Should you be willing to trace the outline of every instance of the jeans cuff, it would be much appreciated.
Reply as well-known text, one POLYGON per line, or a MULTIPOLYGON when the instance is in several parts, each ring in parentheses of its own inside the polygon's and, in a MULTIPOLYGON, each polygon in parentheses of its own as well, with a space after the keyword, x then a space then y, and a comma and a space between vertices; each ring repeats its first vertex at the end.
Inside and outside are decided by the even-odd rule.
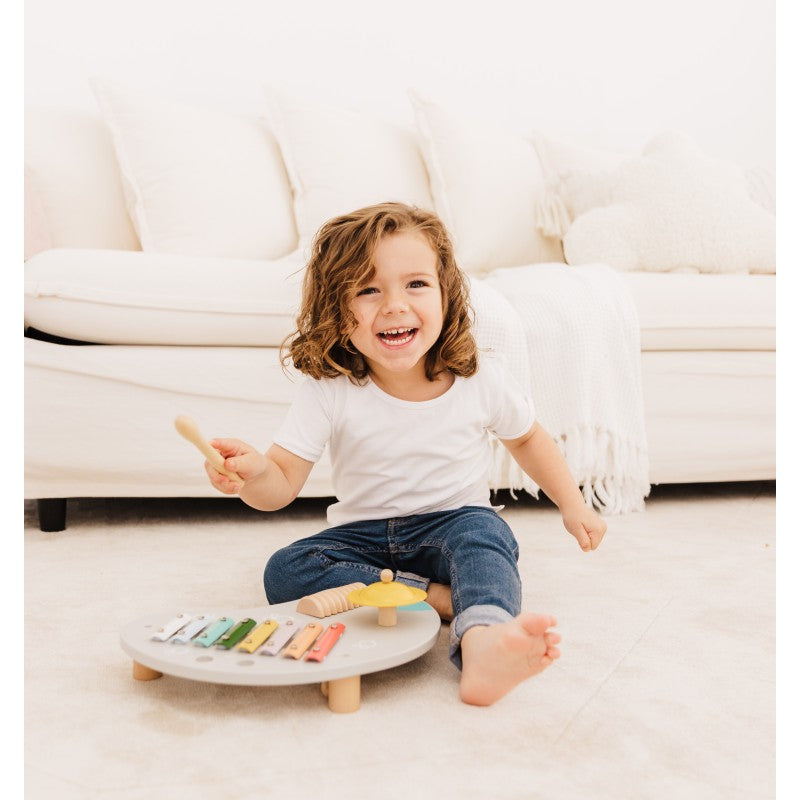
POLYGON ((395 579, 397 582, 427 591, 428 587, 430 583, 430 579, 418 575, 414 573, 401 571, 398 570, 395 574, 395 579))
POLYGON ((450 659, 458 669, 462 670, 461 645, 461 639, 467 630, 477 625, 489 625, 508 622, 514 618, 509 612, 499 606, 489 605, 476 605, 468 608, 456 616, 450 626, 449 643, 449 653, 450 659))

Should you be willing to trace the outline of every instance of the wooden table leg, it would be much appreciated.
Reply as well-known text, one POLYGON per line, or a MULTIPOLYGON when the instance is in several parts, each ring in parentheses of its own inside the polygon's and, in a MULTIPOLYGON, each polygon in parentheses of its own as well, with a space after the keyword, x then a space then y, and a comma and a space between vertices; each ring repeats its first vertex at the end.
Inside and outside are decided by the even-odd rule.
POLYGON ((144 681, 153 680, 162 677, 162 673, 145 666, 133 660, 133 678, 137 680, 144 681))
POLYGON ((328 705, 331 711, 338 713, 351 713, 357 711, 360 706, 360 675, 353 676, 327 682, 327 687, 322 689, 323 693, 328 697, 328 705))

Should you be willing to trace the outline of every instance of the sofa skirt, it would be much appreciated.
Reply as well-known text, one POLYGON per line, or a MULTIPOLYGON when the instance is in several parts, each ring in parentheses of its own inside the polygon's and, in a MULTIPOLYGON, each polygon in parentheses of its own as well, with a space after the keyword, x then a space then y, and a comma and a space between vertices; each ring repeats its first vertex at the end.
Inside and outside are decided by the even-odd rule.
MULTIPOLYGON (((178 414, 193 417, 205 438, 237 437, 266 450, 302 378, 292 368, 284 371, 275 348, 251 347, 72 346, 25 339, 25 498, 67 497, 223 497, 211 487, 204 473, 202 455, 174 431, 173 422, 178 414)), ((652 484, 775 479, 775 351, 657 351, 642 353, 643 392, 652 484)), ((327 450, 313 471, 300 496, 315 497, 333 496, 327 450)))

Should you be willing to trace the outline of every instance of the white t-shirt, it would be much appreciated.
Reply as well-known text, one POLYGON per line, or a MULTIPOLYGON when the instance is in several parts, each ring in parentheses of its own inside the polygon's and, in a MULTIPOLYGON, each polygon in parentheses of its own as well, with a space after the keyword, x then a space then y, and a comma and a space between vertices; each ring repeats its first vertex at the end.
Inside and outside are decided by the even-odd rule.
POLYGON ((416 402, 402 400, 387 394, 371 381, 360 387, 344 377, 305 380, 273 442, 312 463, 319 460, 327 443, 330 448, 333 487, 338 501, 327 508, 327 517, 332 526, 359 520, 383 519, 457 508, 469 505, 490 507, 489 482, 492 459, 489 432, 503 439, 515 439, 528 431, 534 421, 533 403, 496 357, 482 355, 478 372, 470 378, 457 377, 448 391, 433 400, 416 402))

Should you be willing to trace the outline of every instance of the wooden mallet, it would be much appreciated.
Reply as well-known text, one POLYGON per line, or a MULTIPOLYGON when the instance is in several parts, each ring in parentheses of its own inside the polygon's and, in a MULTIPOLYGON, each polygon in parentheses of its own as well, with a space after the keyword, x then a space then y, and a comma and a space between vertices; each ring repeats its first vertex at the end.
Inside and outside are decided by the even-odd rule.
POLYGON ((224 467, 225 458, 203 438, 195 422, 187 416, 177 416, 174 422, 175 427, 179 434, 197 447, 216 471, 241 485, 242 481, 240 476, 224 467))

